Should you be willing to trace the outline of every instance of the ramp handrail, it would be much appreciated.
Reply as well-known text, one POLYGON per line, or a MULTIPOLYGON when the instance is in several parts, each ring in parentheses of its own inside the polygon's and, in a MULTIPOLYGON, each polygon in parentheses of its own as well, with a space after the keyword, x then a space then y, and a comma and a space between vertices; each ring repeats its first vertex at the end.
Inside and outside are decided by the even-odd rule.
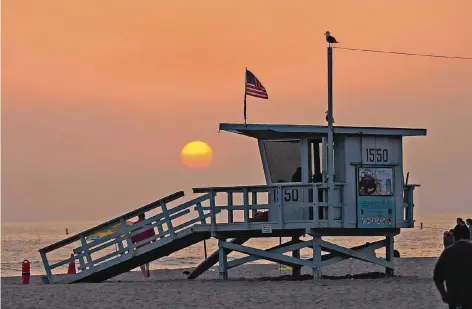
POLYGON ((169 203, 182 197, 185 195, 183 191, 179 191, 136 209, 94 227, 86 230, 60 241, 40 249, 38 251, 46 253, 74 242, 75 241, 79 240, 82 235, 86 237, 111 225, 119 223, 121 219, 127 220, 131 218, 136 217, 140 213, 149 211, 158 207, 165 203, 169 203))
POLYGON ((145 250, 148 243, 155 242, 159 246, 160 241, 166 242, 171 241, 177 232, 198 222, 205 223, 205 219, 211 214, 204 214, 202 209, 202 203, 210 198, 210 194, 206 194, 177 206, 167 209, 166 204, 185 195, 180 191, 111 220, 61 241, 43 248, 39 250, 41 255, 48 279, 49 283, 53 283, 52 269, 56 268, 79 259, 79 271, 86 271, 92 273, 96 270, 108 266, 103 264, 118 262, 116 258, 118 256, 119 261, 130 258, 135 255, 135 251, 139 247, 146 246, 142 249, 145 250), (81 245, 73 250, 74 256, 73 256, 50 265, 49 264, 46 254, 57 249, 73 243, 79 241, 81 245), (161 206, 161 213, 137 222, 130 226, 126 224, 126 220, 137 216, 137 215, 154 209, 161 206), (190 207, 195 205, 198 212, 197 218, 188 220, 176 226, 171 221, 190 213, 190 207), (106 236, 88 242, 86 237, 95 232, 104 230, 115 226, 117 230, 106 236), (148 238, 133 242, 132 237, 145 231, 156 228, 157 227, 158 232, 148 238), (92 254, 112 246, 118 246, 118 249, 104 256, 92 258, 92 254), (170 240, 167 236, 171 236, 170 240), (166 225, 167 229, 163 228, 166 225))

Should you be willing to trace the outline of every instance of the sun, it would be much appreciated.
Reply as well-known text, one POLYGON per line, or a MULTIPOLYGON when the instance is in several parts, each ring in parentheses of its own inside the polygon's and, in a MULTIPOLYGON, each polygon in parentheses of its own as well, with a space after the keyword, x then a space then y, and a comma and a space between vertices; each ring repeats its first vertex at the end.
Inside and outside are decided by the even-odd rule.
POLYGON ((181 157, 182 161, 187 167, 199 169, 200 168, 205 168, 209 167, 213 157, 213 152, 211 148, 207 143, 200 141, 194 141, 188 143, 182 148, 181 153, 181 157))

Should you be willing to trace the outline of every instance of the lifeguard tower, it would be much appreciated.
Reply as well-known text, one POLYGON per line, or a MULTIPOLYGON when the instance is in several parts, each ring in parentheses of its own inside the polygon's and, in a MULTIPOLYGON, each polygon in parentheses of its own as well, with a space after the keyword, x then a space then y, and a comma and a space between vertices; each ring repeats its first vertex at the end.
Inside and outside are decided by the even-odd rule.
POLYGON ((404 181, 403 160, 403 137, 427 135, 424 129, 333 126, 331 83, 332 48, 328 46, 328 126, 220 123, 220 130, 256 138, 267 184, 249 186, 194 188, 193 192, 201 195, 187 202, 177 203, 185 194, 180 191, 129 212, 104 223, 39 250, 50 283, 100 282, 212 237, 218 239, 218 250, 208 257, 187 276, 193 280, 218 262, 221 279, 228 279, 228 269, 259 259, 264 259, 293 267, 293 275, 299 275, 302 266, 311 268, 316 279, 323 267, 350 258, 354 258, 383 266, 388 274, 394 274, 393 254, 395 237, 404 228, 412 228, 414 224, 414 204, 413 193, 416 186, 404 181), (322 236, 382 236, 386 239, 351 248, 346 248, 324 240, 322 236), (249 239, 261 237, 290 237, 290 241, 265 250, 244 245, 249 239), (79 263, 78 273, 69 275, 60 275, 52 271, 75 260, 79 263), (131 237, 150 228, 158 230, 156 235, 135 244, 131 237), (147 219, 131 226, 125 222, 144 212, 147 219), (226 256, 233 251, 244 253, 247 257, 229 261, 226 256), (309 248, 313 255, 306 260, 299 257, 301 248, 309 248), (58 259, 59 251, 64 248, 73 252, 69 258, 58 259), (371 252, 386 247, 386 258, 375 257, 371 252), (105 230, 111 231, 108 235, 97 239, 90 236, 105 230), (52 252, 54 264, 48 260, 52 252), (299 239, 305 235, 309 240, 299 239))
POLYGON ((332 180, 327 179, 327 169, 329 160, 327 143, 329 128, 325 126, 297 125, 240 124, 230 124, 222 123, 219 130, 240 134, 257 139, 266 181, 266 185, 227 187, 193 188, 193 192, 203 195, 170 209, 169 204, 184 196, 183 192, 178 192, 40 250, 49 282, 65 282, 102 281, 211 237, 219 239, 219 250, 206 259, 190 273, 189 278, 194 279, 218 262, 221 278, 226 279, 228 269, 260 258, 294 267, 294 275, 298 275, 302 266, 310 267, 317 277, 321 268, 348 258, 354 258, 384 266, 388 274, 393 274, 394 266, 393 262, 394 236, 400 233, 401 228, 412 228, 414 224, 413 210, 414 206, 413 193, 417 185, 404 183, 402 146, 404 137, 426 135, 426 129, 356 127, 335 127, 333 154, 334 172, 332 180), (322 236, 382 236, 386 239, 352 248, 346 248, 323 240, 322 236), (259 237, 292 237, 291 241, 266 250, 244 246, 246 240, 259 237), (46 254, 69 245, 79 242, 73 256, 50 265, 46 254), (77 274, 53 278, 52 269, 79 259, 80 268, 77 274), (141 227, 148 223, 150 228, 157 228, 157 235, 134 245, 130 238, 140 232, 132 230, 141 227), (158 214, 149 217, 138 225, 129 226, 125 222, 143 212, 147 213, 155 210, 161 210, 158 214), (117 225, 116 231, 100 239, 88 240, 92 234, 117 225), (172 222, 178 218, 189 214, 191 205, 195 208, 197 217, 177 225, 172 222), (233 250, 250 256, 227 262, 227 256, 233 250), (300 259, 299 252, 300 248, 311 248, 313 252, 312 258, 300 259), (386 246, 386 258, 375 257, 371 252, 386 246), (224 195, 225 205, 216 205, 216 195, 224 195), (305 234, 313 238, 305 241, 299 239, 305 234), (238 194, 242 196, 240 204, 234 203, 238 194), (105 252, 109 247, 118 249, 109 253, 105 252), (140 243, 153 242, 139 248, 140 243), (282 254, 292 252, 292 257, 282 254), (322 250, 330 253, 322 255, 322 250))

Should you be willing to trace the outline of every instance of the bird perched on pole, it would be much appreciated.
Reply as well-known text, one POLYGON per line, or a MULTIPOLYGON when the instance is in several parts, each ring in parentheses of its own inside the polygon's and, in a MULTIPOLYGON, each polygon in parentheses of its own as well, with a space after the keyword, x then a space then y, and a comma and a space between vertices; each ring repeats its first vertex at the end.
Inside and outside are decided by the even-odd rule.
MULTIPOLYGON (((328 111, 326 111, 325 114, 326 115, 325 118, 327 122, 329 122, 328 115, 328 111)), ((333 119, 333 125, 335 122, 333 117, 333 119)))
POLYGON ((331 36, 329 31, 327 31, 326 33, 325 31, 326 40, 329 44, 330 47, 332 45, 330 44, 336 43, 340 43, 338 42, 337 42, 335 38, 332 36, 331 36))

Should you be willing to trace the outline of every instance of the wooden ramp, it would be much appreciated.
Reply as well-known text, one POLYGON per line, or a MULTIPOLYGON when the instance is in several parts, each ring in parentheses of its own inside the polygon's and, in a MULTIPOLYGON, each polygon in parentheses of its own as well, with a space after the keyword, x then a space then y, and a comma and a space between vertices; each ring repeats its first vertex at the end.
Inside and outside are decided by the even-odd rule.
POLYGON ((118 275, 129 271, 142 265, 166 256, 204 240, 210 238, 210 232, 192 232, 191 228, 176 234, 176 238, 173 240, 153 249, 135 256, 131 258, 107 267, 102 270, 97 271, 87 276, 70 281, 70 283, 89 282, 101 282, 118 275))
POLYGON ((173 207, 169 206, 185 195, 180 191, 158 200, 118 217, 68 238, 39 250, 46 271, 48 283, 101 282, 147 263, 169 255, 175 252, 211 237, 210 229, 195 231, 192 226, 197 223, 206 224, 206 220, 211 213, 205 213, 202 203, 208 200, 210 195, 206 194, 199 197, 173 207), (132 241, 132 237, 152 228, 155 232, 156 227, 158 232, 153 236, 137 242, 132 241), (70 262, 75 264, 78 260, 78 270, 76 274, 58 274, 59 268, 65 269, 70 262), (58 256, 60 251, 63 256, 70 256, 61 260, 49 261, 50 257, 58 256), (147 218, 136 224, 137 216, 143 212, 147 218), (194 211, 189 211, 192 206, 194 211))

